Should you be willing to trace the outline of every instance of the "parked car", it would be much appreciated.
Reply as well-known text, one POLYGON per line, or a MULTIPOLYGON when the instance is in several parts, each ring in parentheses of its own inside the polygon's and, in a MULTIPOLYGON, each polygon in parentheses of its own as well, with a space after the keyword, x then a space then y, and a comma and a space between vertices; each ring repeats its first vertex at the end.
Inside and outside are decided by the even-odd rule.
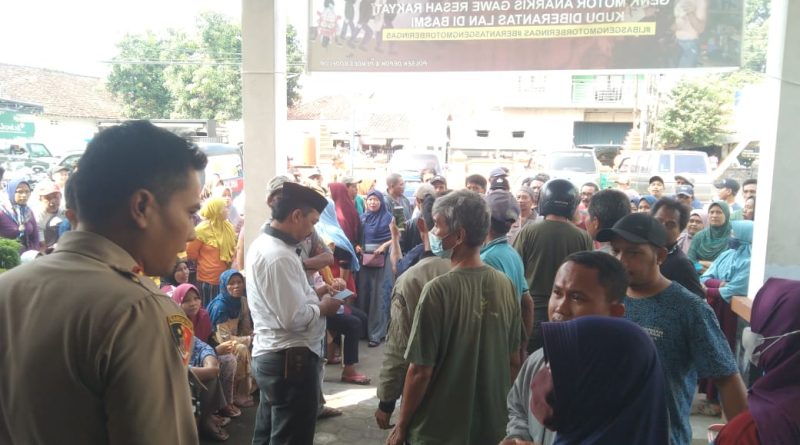
POLYGON ((622 145, 612 144, 585 144, 583 145, 579 145, 575 148, 592 150, 594 152, 595 156, 601 164, 610 168, 614 168, 614 160, 624 148, 622 145))
POLYGON ((422 170, 428 168, 433 169, 436 174, 442 174, 442 166, 438 155, 434 152, 418 151, 398 150, 392 156, 388 164, 388 172, 393 173, 399 173, 404 176, 409 173, 414 173, 419 175, 422 170))
POLYGON ((44 144, 36 142, 18 141, 0 142, 0 165, 4 165, 7 170, 16 169, 23 167, 29 168, 32 172, 36 173, 47 172, 53 166, 57 164, 58 160, 44 144))
POLYGON ((713 182, 711 176, 711 171, 707 154, 699 151, 669 150, 649 150, 624 153, 617 171, 630 177, 631 188, 646 195, 650 177, 657 175, 664 180, 665 194, 675 194, 675 175, 684 176, 691 180, 694 185, 695 198, 701 201, 709 201, 713 195, 713 182))
POLYGON ((546 152, 542 152, 537 155, 534 161, 535 166, 534 170, 549 174, 552 179, 560 178, 569 180, 579 189, 584 183, 591 182, 600 185, 600 164, 595 156, 593 151, 581 149, 571 149, 569 150, 558 150, 546 152))

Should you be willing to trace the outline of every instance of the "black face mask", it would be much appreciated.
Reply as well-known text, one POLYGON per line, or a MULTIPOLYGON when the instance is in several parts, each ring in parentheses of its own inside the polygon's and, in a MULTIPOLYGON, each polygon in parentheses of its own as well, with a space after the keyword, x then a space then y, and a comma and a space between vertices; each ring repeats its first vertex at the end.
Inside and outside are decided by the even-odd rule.
POLYGON ((738 249, 742 244, 741 240, 740 240, 736 238, 729 238, 728 243, 729 250, 730 249, 738 249))

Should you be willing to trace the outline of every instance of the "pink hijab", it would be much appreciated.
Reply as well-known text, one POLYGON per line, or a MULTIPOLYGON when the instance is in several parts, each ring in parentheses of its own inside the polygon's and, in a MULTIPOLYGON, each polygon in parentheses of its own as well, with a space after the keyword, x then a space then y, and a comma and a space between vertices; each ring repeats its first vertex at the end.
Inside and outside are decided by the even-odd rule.
MULTIPOLYGON (((194 336, 205 342, 207 342, 211 334, 211 323, 209 314, 205 309, 201 307, 195 316, 190 318, 194 328, 194 336)), ((195 291, 199 296, 200 294, 197 288, 191 284, 185 283, 176 287, 171 296, 174 302, 180 306, 189 291, 195 291)))

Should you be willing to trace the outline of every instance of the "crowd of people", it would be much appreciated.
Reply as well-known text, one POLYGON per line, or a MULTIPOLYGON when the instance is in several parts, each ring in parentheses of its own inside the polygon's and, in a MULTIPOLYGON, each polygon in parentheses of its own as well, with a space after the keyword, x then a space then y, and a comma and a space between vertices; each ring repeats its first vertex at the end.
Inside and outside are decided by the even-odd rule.
POLYGON ((53 172, 53 181, 32 187, 27 182, 11 182, 0 216, 3 237, 19 241, 21 254, 47 255, 0 275, 0 322, 24 342, 1 339, 7 357, 0 366, 0 443, 56 440, 68 434, 85 443, 113 443, 118 438, 142 437, 151 443, 195 443, 199 434, 222 442, 230 437, 225 429, 247 407, 257 406, 253 443, 312 443, 317 419, 342 414, 324 403, 322 374, 338 364, 344 384, 377 385, 376 424, 389 432, 386 444, 555 444, 611 443, 688 444, 693 440, 689 418, 697 389, 707 397, 693 409, 728 419, 717 444, 800 444, 796 364, 800 353, 800 282, 770 279, 755 298, 750 328, 741 336, 747 357, 760 375, 748 393, 736 362, 738 319, 731 309, 732 297, 747 294, 757 181, 718 180, 718 199, 704 204, 695 199, 690 178, 678 177, 675 196, 666 196, 662 177, 651 177, 648 196, 635 193, 623 177, 610 189, 535 174, 513 185, 506 169, 468 176, 463 187, 449 187, 446 177, 421 171, 424 182, 408 200, 402 175, 389 173, 384 187, 347 175, 326 184, 318 171, 304 181, 292 174, 273 177, 263 199, 271 214, 254 240, 243 239, 243 215, 233 203, 231 190, 213 180, 202 190, 196 174, 205 167, 205 157, 187 142, 142 120, 106 129, 91 142, 77 172, 53 172), (380 375, 370 377, 359 371, 359 348, 384 345, 380 375), (24 413, 58 409, 68 411, 54 426, 49 417, 31 418, 24 413), (44 354, 54 359, 44 372, 35 363, 44 354), (32 192, 39 206, 28 205, 32 192))

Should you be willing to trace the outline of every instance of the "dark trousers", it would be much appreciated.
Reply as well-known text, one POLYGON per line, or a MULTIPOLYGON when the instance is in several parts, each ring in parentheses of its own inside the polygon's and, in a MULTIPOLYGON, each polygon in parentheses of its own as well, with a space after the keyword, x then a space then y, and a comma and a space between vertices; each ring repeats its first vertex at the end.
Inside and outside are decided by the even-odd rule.
POLYGON ((290 379, 284 378, 286 351, 264 353, 252 359, 252 373, 261 392, 260 400, 257 411, 252 445, 313 444, 320 395, 319 358, 309 350, 307 363, 302 372, 290 379))
POLYGON ((347 365, 358 363, 358 354, 359 340, 362 336, 367 322, 367 314, 355 307, 351 307, 352 314, 338 314, 326 317, 327 325, 327 329, 335 333, 334 342, 339 343, 339 336, 344 334, 344 345, 340 345, 343 349, 343 356, 344 364, 347 365))

